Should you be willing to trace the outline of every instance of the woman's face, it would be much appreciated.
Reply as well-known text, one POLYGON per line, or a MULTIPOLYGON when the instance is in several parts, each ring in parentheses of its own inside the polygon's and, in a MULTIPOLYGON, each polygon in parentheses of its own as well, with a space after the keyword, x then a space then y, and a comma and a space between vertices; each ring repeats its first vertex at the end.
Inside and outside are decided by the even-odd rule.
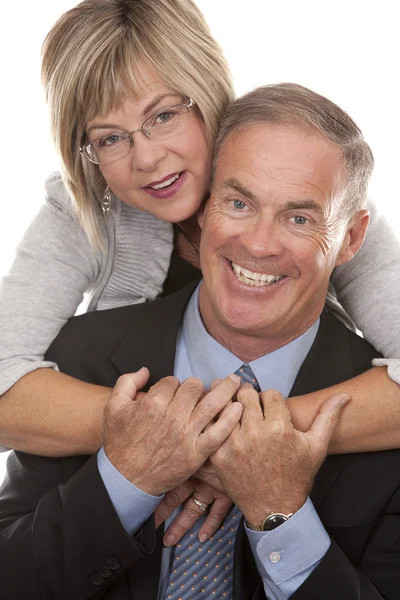
MULTIPOLYGON (((209 188, 212 158, 203 121, 196 109, 192 108, 183 128, 169 137, 162 139, 150 139, 141 131, 134 133, 132 147, 127 155, 115 161, 99 166, 107 183, 116 196, 125 203, 152 214, 157 217, 169 222, 180 222, 192 216, 198 209, 209 188)), ((149 74, 137 100, 126 99, 120 108, 89 122, 86 128, 88 142, 122 131, 129 132, 139 128, 146 118, 171 106, 187 102, 184 97, 149 74)))

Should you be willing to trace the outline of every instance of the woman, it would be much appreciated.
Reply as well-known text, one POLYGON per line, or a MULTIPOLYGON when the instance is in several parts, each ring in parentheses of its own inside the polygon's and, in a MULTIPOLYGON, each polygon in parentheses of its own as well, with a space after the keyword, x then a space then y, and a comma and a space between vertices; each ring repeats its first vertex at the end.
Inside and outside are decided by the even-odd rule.
MULTIPOLYGON (((2 335, 1 362, 0 442, 6 446, 44 455, 91 454, 101 445, 102 415, 111 390, 72 379, 54 370, 56 366, 43 360, 45 351, 67 319, 73 315, 84 293, 88 291, 88 311, 154 299, 161 293, 169 293, 197 276, 199 229, 194 215, 209 190, 212 147, 221 115, 233 96, 228 68, 197 7, 189 0, 86 0, 60 18, 45 40, 43 58, 43 80, 50 108, 54 138, 63 165, 63 180, 56 174, 47 182, 47 203, 26 234, 10 273, 5 279, 0 301, 0 314, 2 335)), ((371 342, 387 356, 400 356, 397 316, 389 294, 396 295, 395 271, 400 252, 390 231, 373 209, 371 231, 361 254, 335 274, 334 280, 341 301, 371 342), (391 289, 380 295, 380 280, 392 282, 391 289)), ((345 391, 353 397, 336 435, 332 449, 338 452, 400 446, 399 388, 383 366, 336 387, 288 401, 297 427, 306 428, 321 402, 335 391, 345 391)), ((391 361, 391 376, 399 382, 398 362, 391 361)), ((331 306, 341 311, 331 298, 331 306)))

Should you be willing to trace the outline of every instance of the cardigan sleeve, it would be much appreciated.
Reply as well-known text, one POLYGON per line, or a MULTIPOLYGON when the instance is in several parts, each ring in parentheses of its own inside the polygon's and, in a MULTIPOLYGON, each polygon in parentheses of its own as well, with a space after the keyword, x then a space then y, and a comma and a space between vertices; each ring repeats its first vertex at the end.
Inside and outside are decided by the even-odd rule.
POLYGON ((122 202, 114 196, 110 213, 105 222, 99 208, 98 220, 105 246, 102 251, 92 248, 74 212, 70 198, 59 173, 54 173, 46 183, 46 201, 19 244, 10 272, 0 282, 0 396, 22 377, 33 370, 44 367, 58 368, 55 363, 44 360, 44 354, 63 326, 77 312, 100 310, 153 300, 160 295, 168 272, 173 244, 173 225, 122 202))
POLYGON ((373 360, 375 366, 387 366, 389 375, 395 382, 400 383, 400 313, 399 308, 400 286, 400 243, 387 221, 371 201, 368 207, 370 211, 370 223, 364 243, 360 250, 352 260, 336 269, 331 278, 339 301, 364 336, 385 358, 373 360))
POLYGON ((57 367, 53 362, 44 361, 44 354, 67 320, 74 315, 83 298, 84 292, 91 289, 102 268, 102 257, 90 247, 87 237, 74 216, 69 197, 59 175, 55 174, 46 181, 46 201, 25 234, 17 249, 13 263, 9 272, 0 283, 0 395, 6 391, 24 375, 40 367, 57 367))

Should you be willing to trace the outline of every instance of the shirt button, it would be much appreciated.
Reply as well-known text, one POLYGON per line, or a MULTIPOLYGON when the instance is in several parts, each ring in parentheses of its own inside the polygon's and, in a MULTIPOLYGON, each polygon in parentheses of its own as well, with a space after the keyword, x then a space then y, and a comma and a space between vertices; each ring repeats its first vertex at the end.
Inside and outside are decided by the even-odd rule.
POLYGON ((104 582, 105 581, 103 577, 99 574, 93 574, 91 578, 92 583, 97 586, 101 586, 104 582))
POLYGON ((270 561, 273 563, 277 563, 281 560, 281 556, 279 552, 272 552, 269 557, 270 561))

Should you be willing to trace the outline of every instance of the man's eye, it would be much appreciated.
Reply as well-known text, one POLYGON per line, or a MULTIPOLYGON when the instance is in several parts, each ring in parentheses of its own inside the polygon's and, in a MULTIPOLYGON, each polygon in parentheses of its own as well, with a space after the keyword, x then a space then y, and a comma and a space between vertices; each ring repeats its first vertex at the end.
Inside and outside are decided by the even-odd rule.
POLYGON ((233 207, 237 210, 243 210, 245 207, 246 209, 246 204, 242 201, 238 200, 233 200, 233 207))
POLYGON ((300 215, 295 215, 295 216, 291 218, 294 223, 298 225, 303 225, 307 223, 308 221, 309 220, 305 217, 300 215))

